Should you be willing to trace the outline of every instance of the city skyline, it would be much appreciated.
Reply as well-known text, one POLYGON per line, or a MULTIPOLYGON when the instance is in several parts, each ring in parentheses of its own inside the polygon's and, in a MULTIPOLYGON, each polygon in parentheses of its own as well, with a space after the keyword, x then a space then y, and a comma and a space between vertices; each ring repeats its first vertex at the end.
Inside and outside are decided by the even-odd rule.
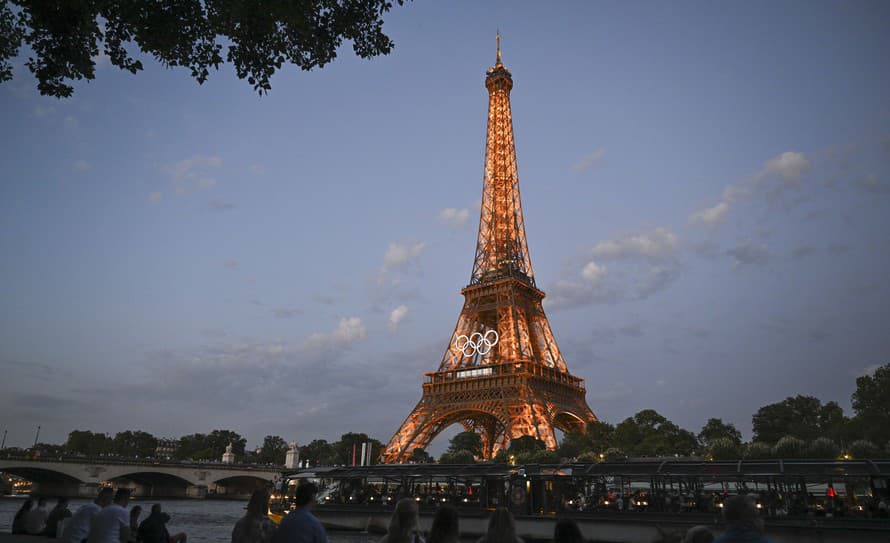
MULTIPOLYGON (((750 417, 759 407, 800 393, 838 402, 848 414, 856 377, 890 361, 890 339, 884 330, 890 301, 890 130, 890 12, 881 2, 740 5, 577 3, 557 9, 506 4, 447 6, 407 4, 386 15, 384 30, 396 42, 392 54, 367 61, 353 57, 347 43, 335 63, 314 72, 283 70, 262 98, 225 66, 200 87, 182 70, 165 70, 150 60, 139 75, 123 74, 99 57, 96 81, 76 84, 72 99, 38 97, 34 80, 17 59, 15 80, 0 85, 5 132, 0 276, 4 291, 0 331, 0 420, 10 446, 29 446, 40 424, 42 441, 59 442, 74 428, 110 433, 139 428, 163 438, 227 427, 242 433, 254 447, 269 433, 300 442, 362 431, 385 443, 421 395, 422 372, 434 371, 447 345, 471 271, 481 195, 487 100, 483 74, 495 61, 495 30, 502 32, 503 62, 513 74, 512 104, 520 185, 531 261, 553 331, 572 373, 586 380, 588 403, 599 418, 614 424, 648 407, 696 433, 711 416, 733 423, 750 439, 750 417)), ((445 434, 434 442, 434 454, 448 446, 445 434)))

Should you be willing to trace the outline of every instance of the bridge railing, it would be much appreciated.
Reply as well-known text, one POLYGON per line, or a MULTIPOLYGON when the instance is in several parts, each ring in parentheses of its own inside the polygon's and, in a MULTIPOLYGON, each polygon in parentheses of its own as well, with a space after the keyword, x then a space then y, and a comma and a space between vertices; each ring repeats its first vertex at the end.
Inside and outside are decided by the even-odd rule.
POLYGON ((261 471, 280 471, 284 466, 261 465, 238 463, 229 464, 220 462, 192 461, 173 461, 166 459, 134 459, 110 456, 101 456, 97 457, 70 455, 36 456, 32 454, 12 453, 0 453, 0 459, 4 460, 23 461, 39 463, 70 463, 91 464, 134 465, 160 467, 205 469, 216 469, 236 471, 248 470, 261 471))

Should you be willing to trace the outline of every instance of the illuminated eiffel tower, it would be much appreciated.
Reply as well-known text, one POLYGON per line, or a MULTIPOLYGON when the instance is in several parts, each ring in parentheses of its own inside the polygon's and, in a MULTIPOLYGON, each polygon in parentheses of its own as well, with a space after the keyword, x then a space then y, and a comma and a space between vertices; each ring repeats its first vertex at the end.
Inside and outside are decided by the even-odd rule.
POLYGON ((518 181, 510 102, 512 75, 501 62, 500 39, 498 35, 497 62, 487 72, 485 82, 489 95, 488 123, 480 223, 473 269, 469 285, 462 289, 465 302, 450 342, 437 371, 424 374, 422 398, 389 442, 382 454, 383 462, 405 462, 416 449, 424 449, 446 427, 458 422, 465 430, 478 432, 482 440, 484 457, 489 458, 508 446, 511 439, 527 435, 542 440, 551 451, 557 447, 554 429, 583 431, 588 423, 598 421, 585 400, 584 380, 570 374, 553 335, 542 305, 545 294, 536 287, 525 234, 518 181))

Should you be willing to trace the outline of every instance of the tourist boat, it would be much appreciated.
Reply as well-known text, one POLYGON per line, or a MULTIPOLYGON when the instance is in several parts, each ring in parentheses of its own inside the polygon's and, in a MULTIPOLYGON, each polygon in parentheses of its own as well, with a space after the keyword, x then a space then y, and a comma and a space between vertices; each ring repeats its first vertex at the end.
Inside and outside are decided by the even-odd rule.
POLYGON ((304 469, 287 475, 278 506, 279 515, 289 509, 289 498, 301 480, 312 480, 321 487, 313 513, 330 529, 384 533, 397 499, 409 497, 418 502, 423 528, 428 530, 437 507, 443 503, 453 504, 461 513, 461 535, 474 537, 484 534, 489 513, 497 507, 507 507, 516 518, 518 535, 528 539, 551 539, 557 518, 570 517, 578 522, 586 538, 601 541, 657 541, 670 531, 682 532, 694 525, 705 524, 719 529, 722 501, 731 494, 755 493, 770 535, 778 542, 803 532, 819 533, 820 541, 887 541, 890 536, 889 520, 869 517, 879 498, 889 499, 886 481, 890 478, 890 460, 821 461, 804 460, 689 461, 672 459, 633 462, 518 466, 485 463, 468 465, 409 464, 304 469))

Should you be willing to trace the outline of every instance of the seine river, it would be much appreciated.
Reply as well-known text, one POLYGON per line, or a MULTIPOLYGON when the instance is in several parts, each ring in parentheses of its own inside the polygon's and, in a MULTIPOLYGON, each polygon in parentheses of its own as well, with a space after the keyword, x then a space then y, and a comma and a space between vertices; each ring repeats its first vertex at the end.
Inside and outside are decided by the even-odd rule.
MULTIPOLYGON (((188 500, 138 500, 131 500, 130 505, 141 505, 143 510, 140 520, 144 519, 153 503, 161 503, 164 511, 170 515, 171 519, 168 525, 169 533, 186 532, 189 543, 228 542, 231 540, 231 532, 238 519, 245 513, 246 501, 188 500)), ((25 499, 4 497, 0 501, 0 532, 9 534, 14 515, 25 499)), ((345 532, 334 532, 328 535, 331 543, 375 543, 380 540, 380 535, 345 532)), ((90 500, 73 499, 68 508, 73 511, 90 500)), ((47 509, 51 509, 55 504, 55 500, 49 500, 47 509)))

